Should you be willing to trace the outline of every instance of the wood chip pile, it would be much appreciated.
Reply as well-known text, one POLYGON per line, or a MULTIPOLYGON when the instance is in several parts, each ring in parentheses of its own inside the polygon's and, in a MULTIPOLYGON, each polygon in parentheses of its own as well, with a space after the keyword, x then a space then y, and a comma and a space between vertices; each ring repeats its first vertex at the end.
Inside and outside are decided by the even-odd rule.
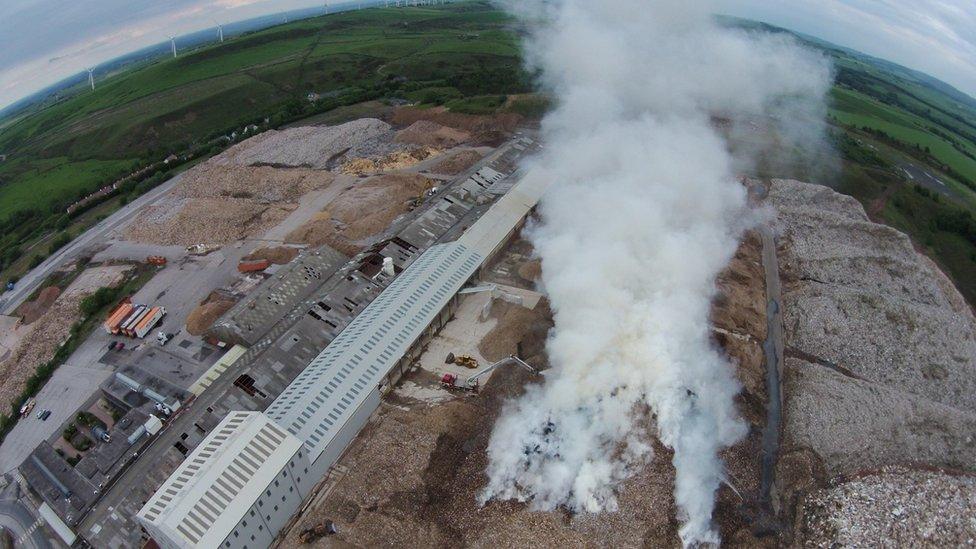
POLYGON ((431 180, 418 174, 401 174, 374 176, 343 192, 322 212, 287 236, 286 242, 307 244, 313 246, 327 244, 349 255, 354 255, 367 244, 368 239, 381 233, 400 215, 408 211, 412 200, 433 184, 431 180))

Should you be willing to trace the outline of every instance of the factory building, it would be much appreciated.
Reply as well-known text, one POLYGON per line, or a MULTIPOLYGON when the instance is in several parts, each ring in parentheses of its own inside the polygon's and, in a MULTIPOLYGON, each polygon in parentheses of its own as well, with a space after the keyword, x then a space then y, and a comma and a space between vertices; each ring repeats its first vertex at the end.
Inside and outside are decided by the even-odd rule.
POLYGON ((260 412, 232 412, 216 427, 157 491, 137 515, 137 519, 161 547, 171 549, 186 547, 260 548, 269 546, 277 534, 305 498, 318 479, 311 474, 307 453, 298 439, 283 430, 260 412))
POLYGON ((290 263, 277 270, 256 289, 236 304, 207 331, 209 335, 221 341, 250 347, 267 334, 282 317, 304 299, 321 287, 349 258, 327 246, 321 246, 309 253, 304 253, 290 263))
POLYGON ((378 406, 383 393, 396 382, 430 338, 449 320, 457 304, 457 293, 515 232, 547 186, 541 181, 527 178, 510 190, 455 241, 433 246, 421 255, 381 293, 286 387, 264 412, 233 412, 194 450, 138 514, 139 519, 162 547, 204 547, 218 541, 222 547, 267 547, 291 515, 296 512, 311 486, 326 474, 378 406), (218 481, 231 465, 258 428, 280 433, 272 457, 248 463, 243 476, 225 485, 218 481), (229 504, 242 511, 216 521, 206 517, 215 514, 202 500, 206 493, 213 508, 224 509, 229 504), (281 495, 276 489, 292 488, 281 481, 290 474, 296 492, 281 495), (201 478, 188 486, 195 473, 201 478), (245 423, 263 427, 244 428, 245 423), (262 508, 273 504, 274 512, 262 508))
MULTIPOLYGON (((353 259, 352 267, 339 269, 327 284, 310 283, 311 292, 301 290, 288 299, 298 307, 290 314, 296 318, 276 326, 238 361, 248 363, 257 352, 259 359, 241 373, 234 386, 243 388, 243 393, 231 393, 206 411, 228 415, 198 443, 186 444, 193 450, 140 509, 137 519, 163 547, 265 547, 274 539, 289 517, 297 513, 309 490, 325 476, 376 409, 383 395, 399 380, 437 331, 450 320, 458 304, 457 294, 518 230, 548 184, 541 178, 507 176, 486 167, 438 195, 437 202, 411 222, 392 229, 394 234, 353 259), (256 425, 270 426, 287 436, 263 462, 248 464, 252 473, 225 486, 218 480, 254 431, 242 428, 223 434, 230 421, 243 415, 256 425), (216 516, 201 500, 206 493, 216 494, 211 506, 230 505, 242 512, 212 521, 203 514, 189 514, 198 507, 216 516), (281 481, 285 474, 296 482, 294 493, 280 494, 274 489, 289 487, 281 481), (183 480, 190 467, 197 470, 195 481, 183 480), (286 380, 292 359, 303 361, 286 380), (231 448, 223 453, 209 450, 216 443, 231 448), (268 396, 270 404, 252 407, 268 396), (263 491, 248 487, 264 483, 263 491), (278 478, 278 487, 265 481, 278 478), (255 522, 264 507, 263 521, 255 522), (241 408, 265 412, 239 412, 241 408), (267 337, 279 342, 268 346, 267 337)), ((519 143, 509 154, 513 159, 525 148, 519 143)))

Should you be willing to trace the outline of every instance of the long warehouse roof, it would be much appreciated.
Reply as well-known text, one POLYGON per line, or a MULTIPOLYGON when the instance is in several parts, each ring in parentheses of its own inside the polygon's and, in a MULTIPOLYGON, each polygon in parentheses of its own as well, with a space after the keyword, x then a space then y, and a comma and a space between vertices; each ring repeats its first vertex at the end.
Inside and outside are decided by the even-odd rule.
POLYGON ((266 410, 266 414, 307 444, 310 450, 310 460, 314 461, 374 388, 383 379, 450 300, 536 204, 549 183, 545 178, 529 175, 517 183, 456 241, 432 246, 403 272, 332 341, 266 410))
POLYGON ((267 476, 268 472, 275 476, 301 447, 301 441, 285 432, 259 412, 231 412, 190 454, 137 514, 167 532, 171 539, 183 539, 188 546, 216 547, 226 538, 273 478, 267 476))
POLYGON ((266 410, 266 414, 306 443, 310 449, 310 460, 314 461, 346 421, 428 326, 434 318, 481 264, 484 257, 455 242, 430 247, 332 341, 266 410))

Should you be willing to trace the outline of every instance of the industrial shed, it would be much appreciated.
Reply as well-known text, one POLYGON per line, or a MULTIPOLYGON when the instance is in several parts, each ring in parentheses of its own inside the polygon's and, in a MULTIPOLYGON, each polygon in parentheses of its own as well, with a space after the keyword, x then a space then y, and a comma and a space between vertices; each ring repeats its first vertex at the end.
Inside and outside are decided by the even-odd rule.
POLYGON ((260 412, 232 412, 218 425, 156 492, 137 515, 137 519, 162 548, 200 547, 253 548, 269 546, 277 533, 298 507, 318 478, 310 475, 307 455, 299 440, 285 432, 260 412))

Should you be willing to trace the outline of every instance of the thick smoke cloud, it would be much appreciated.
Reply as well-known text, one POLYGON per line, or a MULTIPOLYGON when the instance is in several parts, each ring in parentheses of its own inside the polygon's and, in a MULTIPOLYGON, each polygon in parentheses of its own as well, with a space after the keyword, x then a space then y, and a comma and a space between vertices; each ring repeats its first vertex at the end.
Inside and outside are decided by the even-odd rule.
POLYGON ((784 38, 751 34, 716 26, 705 3, 682 0, 557 0, 544 3, 514 2, 505 6, 528 26, 525 53, 557 105, 543 123, 544 149, 530 177, 546 177, 554 182, 540 206, 542 220, 529 235, 543 263, 542 283, 551 300, 556 322, 547 345, 551 366, 542 383, 508 405, 497 422, 489 446, 488 484, 481 497, 530 501, 533 508, 596 512, 616 509, 615 488, 651 458, 652 435, 674 451, 675 495, 682 525, 679 534, 686 545, 719 542, 711 519, 715 494, 725 474, 717 452, 741 439, 748 430, 733 406, 739 386, 728 363, 710 341, 708 318, 715 277, 731 258, 740 234, 755 221, 736 176, 746 165, 747 157, 731 153, 727 133, 716 129, 716 116, 746 128, 753 119, 776 127, 789 148, 803 148, 811 135, 792 116, 817 117, 831 77, 827 63, 784 38))

